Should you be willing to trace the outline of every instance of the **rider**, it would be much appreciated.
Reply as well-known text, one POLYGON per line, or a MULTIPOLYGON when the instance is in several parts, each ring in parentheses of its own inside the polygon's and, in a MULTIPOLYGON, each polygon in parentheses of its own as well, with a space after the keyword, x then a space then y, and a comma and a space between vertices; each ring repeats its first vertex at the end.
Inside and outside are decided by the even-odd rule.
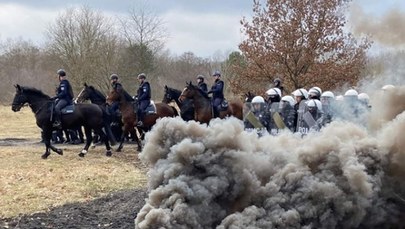
POLYGON ((137 78, 140 84, 137 93, 137 100, 138 104, 137 115, 138 119, 137 126, 142 127, 146 108, 149 106, 151 98, 151 90, 149 82, 146 81, 146 74, 144 73, 140 73, 137 78))
POLYGON ((200 90, 205 97, 208 97, 207 93, 208 91, 207 85, 204 81, 204 76, 202 75, 198 75, 197 78, 197 85, 200 90))
MULTIPOLYGON (((111 74, 110 79, 111 87, 114 91, 115 90, 120 93, 121 91, 122 93, 123 88, 121 84, 121 83, 118 82, 118 78, 119 79, 117 74, 111 74)), ((118 101, 114 101, 110 106, 110 108, 109 109, 112 116, 117 116, 117 111, 119 108, 119 103, 118 101)))
POLYGON ((212 89, 206 94, 213 94, 212 99, 213 102, 212 102, 214 114, 214 118, 219 117, 220 106, 224 99, 224 92, 223 94, 224 86, 224 82, 220 79, 221 75, 220 71, 216 70, 213 74, 215 81, 214 85, 210 88, 212 89))
POLYGON ((61 121, 61 110, 68 105, 74 104, 73 103, 73 97, 74 97, 72 88, 69 82, 66 78, 66 74, 65 70, 61 69, 60 68, 57 72, 58 77, 60 83, 57 89, 57 95, 51 99, 55 99, 55 119, 53 125, 54 128, 60 129, 62 128, 61 121))

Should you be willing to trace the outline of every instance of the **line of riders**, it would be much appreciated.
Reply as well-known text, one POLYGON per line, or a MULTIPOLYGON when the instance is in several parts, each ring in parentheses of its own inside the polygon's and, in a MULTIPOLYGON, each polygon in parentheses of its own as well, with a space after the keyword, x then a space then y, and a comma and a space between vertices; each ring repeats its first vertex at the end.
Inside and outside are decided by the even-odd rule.
MULTIPOLYGON (((54 113, 51 118, 53 122, 53 126, 56 130, 54 136, 56 142, 63 141, 63 135, 61 138, 61 131, 62 127, 61 122, 61 117, 62 113, 69 113, 69 110, 65 109, 73 105, 74 96, 72 86, 68 80, 64 69, 59 69, 57 73, 59 80, 59 85, 56 90, 56 96, 50 99, 54 100, 54 113)), ((119 78, 117 74, 112 74, 110 77, 111 89, 121 93, 123 91, 128 100, 135 100, 136 106, 136 116, 138 120, 136 124, 138 127, 142 127, 144 118, 147 112, 146 111, 147 107, 151 104, 151 87, 149 83, 146 79, 146 73, 140 73, 137 77, 139 84, 137 95, 133 98, 124 90, 122 84, 119 82, 119 78)), ((204 81, 204 76, 200 75, 197 76, 197 86, 204 96, 208 97, 209 94, 212 94, 213 113, 214 117, 218 117, 221 104, 224 102, 224 83, 220 78, 222 74, 218 70, 213 73, 214 80, 215 80, 214 84, 208 92, 208 85, 204 81)), ((109 106, 107 110, 112 117, 120 117, 119 106, 119 102, 115 101, 109 106)), ((77 139, 73 134, 72 139, 77 139)), ((83 141, 82 136, 79 142, 83 141)), ((74 141, 78 144, 78 140, 74 141)))
MULTIPOLYGON (((283 95, 283 90, 280 79, 275 79, 274 82, 275 87, 266 91, 265 98, 261 96, 256 96, 252 98, 251 102, 245 103, 244 112, 244 119, 245 129, 249 131, 256 131, 259 136, 270 134, 275 136, 283 130, 288 130, 294 133, 297 133, 303 136, 307 134, 311 131, 318 131, 323 127, 334 120, 344 120, 367 126, 367 116, 371 109, 369 102, 369 96, 365 93, 359 93, 353 89, 347 90, 343 95, 335 96, 332 91, 328 91, 322 92, 321 88, 317 87, 311 87, 308 91, 304 88, 297 89, 290 95, 283 95)), ((394 85, 385 85, 382 91, 393 89, 394 85)))
MULTIPOLYGON (((296 90, 290 95, 283 95, 284 88, 281 84, 281 80, 277 78, 274 81, 274 87, 266 91, 265 98, 261 96, 256 96, 245 103, 244 110, 244 121, 245 129, 249 131, 255 130, 261 135, 269 133, 273 135, 278 134, 281 130, 285 129, 305 135, 310 131, 317 131, 327 124, 336 119, 348 120, 366 125, 366 116, 370 110, 369 97, 366 93, 359 94, 356 90, 352 89, 347 90, 343 96, 335 96, 333 92, 329 91, 322 92, 321 88, 317 87, 313 87, 308 90, 301 88, 296 90)), ((57 129, 61 129, 61 117, 62 109, 73 104, 73 91, 69 82, 66 77, 66 73, 63 69, 59 69, 57 73, 60 83, 56 91, 56 96, 51 99, 55 100, 53 120, 53 126, 57 129)), ((215 71, 212 75, 215 81, 210 90, 204 80, 204 76, 200 75, 197 76, 197 85, 202 94, 207 97, 212 93, 212 102, 214 118, 219 116, 219 111, 222 104, 225 100, 224 95, 224 83, 221 79, 221 75, 220 71, 215 71)), ((135 98, 137 118, 138 118, 136 125, 142 128, 144 118, 146 114, 146 109, 151 103, 151 87, 149 83, 146 79, 146 74, 142 73, 137 76, 139 86, 135 98)), ((120 82, 117 74, 110 75, 111 89, 119 91, 124 89, 120 82)), ((111 115, 115 116, 119 116, 119 102, 115 102, 110 105, 108 110, 111 115)), ((386 85, 382 89, 387 89, 393 85, 386 85)), ((133 99, 130 95, 126 93, 129 100, 133 99)))

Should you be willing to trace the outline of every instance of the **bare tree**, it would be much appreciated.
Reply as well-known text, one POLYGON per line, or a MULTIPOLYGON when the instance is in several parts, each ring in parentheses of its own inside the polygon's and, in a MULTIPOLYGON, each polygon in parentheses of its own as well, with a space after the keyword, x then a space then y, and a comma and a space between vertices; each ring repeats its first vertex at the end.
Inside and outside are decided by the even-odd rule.
POLYGON ((66 10, 56 21, 54 25, 50 26, 47 33, 49 40, 49 50, 61 67, 66 69, 72 82, 75 87, 81 87, 84 82, 96 85, 103 89, 107 89, 109 84, 108 81, 108 76, 112 73, 117 71, 117 63, 119 59, 119 50, 120 44, 110 19, 95 11, 85 6, 78 8, 71 8, 66 10))
POLYGON ((270 85, 276 77, 281 77, 287 89, 291 90, 302 87, 317 86, 328 89, 347 83, 353 85, 359 80, 360 74, 366 63, 366 51, 371 43, 366 39, 359 41, 354 39, 350 33, 346 33, 343 29, 346 22, 344 10, 350 0, 267 0, 264 7, 258 0, 254 0, 253 9, 254 14, 251 21, 245 18, 241 20, 242 30, 247 37, 239 46, 242 52, 243 65, 234 65, 232 84, 234 90, 241 91, 253 90, 260 93, 266 90, 262 85, 270 85), (249 87, 246 81, 256 81, 256 87, 249 87))

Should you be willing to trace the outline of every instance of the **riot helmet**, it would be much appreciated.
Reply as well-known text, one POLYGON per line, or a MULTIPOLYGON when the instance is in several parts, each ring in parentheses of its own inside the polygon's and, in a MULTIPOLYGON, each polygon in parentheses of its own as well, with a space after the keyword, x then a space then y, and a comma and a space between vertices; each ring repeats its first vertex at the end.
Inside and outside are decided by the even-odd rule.
POLYGON ((57 72, 58 76, 62 76, 62 77, 66 76, 66 73, 64 69, 59 69, 57 72))
POLYGON ((110 76, 110 80, 118 80, 118 75, 116 74, 111 74, 110 76))
POLYGON ((319 100, 321 96, 322 92, 322 90, 318 87, 313 87, 308 91, 308 95, 309 99, 317 99, 319 100))

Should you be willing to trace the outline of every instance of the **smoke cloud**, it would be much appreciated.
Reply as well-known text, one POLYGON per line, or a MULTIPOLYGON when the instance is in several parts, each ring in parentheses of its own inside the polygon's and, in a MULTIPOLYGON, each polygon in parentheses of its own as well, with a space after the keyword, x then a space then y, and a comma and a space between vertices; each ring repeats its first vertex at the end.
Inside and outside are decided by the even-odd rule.
POLYGON ((403 25, 402 25, 405 20, 405 13, 400 10, 396 8, 392 9, 388 11, 384 14, 380 16, 373 15, 365 13, 362 8, 358 5, 354 4, 351 8, 350 17, 350 22, 352 26, 352 30, 355 35, 362 35, 364 34, 371 35, 372 39, 373 40, 383 45, 391 47, 405 47, 405 29, 403 25))
POLYGON ((135 218, 136 228, 309 228, 405 228, 405 167, 401 165, 405 160, 405 144, 402 133, 405 128, 405 105, 398 106, 396 102, 405 99, 405 87, 398 87, 393 91, 374 98, 375 103, 370 116, 370 128, 343 121, 333 122, 319 132, 311 133, 303 138, 294 134, 286 132, 276 136, 266 136, 259 138, 253 133, 245 132, 241 121, 233 118, 222 120, 214 120, 207 126, 191 121, 187 123, 178 118, 165 118, 159 121, 153 129, 146 137, 146 144, 140 156, 141 160, 149 166, 149 195, 144 206, 135 218), (383 107, 387 112, 380 112, 383 107))

